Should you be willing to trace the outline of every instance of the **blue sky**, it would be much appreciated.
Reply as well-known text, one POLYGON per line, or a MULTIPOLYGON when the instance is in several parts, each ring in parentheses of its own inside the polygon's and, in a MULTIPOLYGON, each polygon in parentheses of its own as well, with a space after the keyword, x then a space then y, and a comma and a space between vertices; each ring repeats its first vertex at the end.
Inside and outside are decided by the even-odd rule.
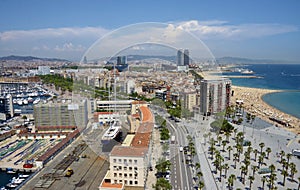
POLYGON ((192 33, 203 41, 211 50, 216 57, 231 56, 254 58, 263 58, 300 61, 300 18, 300 1, 295 0, 281 1, 254 0, 248 1, 230 0, 224 1, 164 1, 108 0, 78 1, 70 0, 66 1, 60 0, 0 0, 0 56, 13 55, 29 55, 45 57, 56 57, 74 60, 79 60, 86 50, 99 38, 115 29, 131 24, 143 22, 157 22, 170 23, 192 33))

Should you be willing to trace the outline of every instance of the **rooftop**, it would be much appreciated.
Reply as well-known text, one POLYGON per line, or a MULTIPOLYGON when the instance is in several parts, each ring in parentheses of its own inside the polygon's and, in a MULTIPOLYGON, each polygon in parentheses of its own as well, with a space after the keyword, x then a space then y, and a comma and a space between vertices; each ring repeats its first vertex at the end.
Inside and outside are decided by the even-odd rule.
POLYGON ((131 146, 134 147, 143 147, 148 148, 148 147, 150 143, 151 137, 151 133, 136 133, 131 143, 131 146))
POLYGON ((110 154, 110 156, 116 156, 133 157, 144 157, 148 149, 147 147, 140 147, 124 146, 114 146, 110 154))

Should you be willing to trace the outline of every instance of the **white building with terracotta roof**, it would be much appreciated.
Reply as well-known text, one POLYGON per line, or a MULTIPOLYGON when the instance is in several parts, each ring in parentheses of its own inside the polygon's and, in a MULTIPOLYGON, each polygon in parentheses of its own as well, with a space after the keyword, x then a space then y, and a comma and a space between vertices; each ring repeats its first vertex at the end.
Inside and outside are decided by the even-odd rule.
POLYGON ((115 146, 112 150, 109 156, 110 166, 108 171, 102 182, 99 187, 100 190, 106 190, 110 183, 111 184, 116 186, 119 185, 118 188, 116 187, 113 189, 124 189, 124 186, 144 187, 147 177, 147 173, 150 160, 151 151, 152 143, 151 139, 152 137, 152 130, 154 126, 154 121, 153 114, 147 106, 140 106, 138 114, 140 115, 140 124, 135 131, 135 133, 127 136, 124 141, 122 145, 115 146))

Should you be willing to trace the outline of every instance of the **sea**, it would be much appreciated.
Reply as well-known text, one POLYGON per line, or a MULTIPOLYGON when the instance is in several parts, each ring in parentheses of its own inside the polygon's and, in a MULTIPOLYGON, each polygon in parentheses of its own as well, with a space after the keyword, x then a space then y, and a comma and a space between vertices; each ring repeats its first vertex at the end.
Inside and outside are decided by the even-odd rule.
POLYGON ((258 88, 269 89, 284 90, 284 92, 274 93, 268 94, 263 96, 263 100, 270 105, 284 112, 294 116, 300 119, 300 64, 250 64, 246 65, 240 65, 236 67, 253 71, 253 74, 243 74, 239 72, 226 72, 222 75, 252 75, 260 77, 258 78, 231 78, 233 85, 240 86, 258 88))

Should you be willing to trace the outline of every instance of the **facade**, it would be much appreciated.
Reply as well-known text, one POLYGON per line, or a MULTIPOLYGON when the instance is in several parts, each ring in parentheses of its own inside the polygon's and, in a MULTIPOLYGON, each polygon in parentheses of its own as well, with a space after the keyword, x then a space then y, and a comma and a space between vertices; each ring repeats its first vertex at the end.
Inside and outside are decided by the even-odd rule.
POLYGON ((109 185, 115 186, 114 190, 115 189, 122 189, 127 186, 141 187, 145 187, 145 183, 147 178, 148 171, 148 167, 150 162, 152 141, 151 141, 153 126, 154 128, 154 119, 152 114, 150 110, 147 106, 139 106, 138 112, 139 118, 138 116, 139 124, 133 134, 127 135, 127 136, 122 145, 115 146, 112 150, 109 156, 110 164, 110 168, 107 173, 99 187, 100 190, 106 190, 109 185))
POLYGON ((105 101, 97 100, 96 103, 96 110, 102 112, 108 112, 113 111, 121 113, 126 113, 127 111, 131 111, 132 105, 133 100, 127 100, 109 101, 105 101))
POLYGON ((223 111, 228 106, 229 106, 230 101, 231 89, 231 81, 228 79, 221 78, 219 79, 206 79, 201 81, 200 84, 200 112, 205 114, 207 113, 211 114, 223 111))
POLYGON ((122 65, 127 64, 127 57, 125 56, 118 56, 117 59, 117 65, 122 65))
POLYGON ((184 51, 184 57, 183 62, 185 66, 188 66, 190 64, 189 51, 190 50, 186 49, 184 51))
POLYGON ((48 66, 38 66, 38 71, 37 71, 39 75, 46 75, 50 74, 50 67, 48 66))
POLYGON ((183 49, 179 49, 177 52, 177 66, 188 66, 190 63, 189 54, 189 50, 187 49, 181 50, 183 49))
POLYGON ((50 127, 61 126, 73 126, 82 127, 82 128, 86 127, 88 121, 87 104, 86 100, 84 100, 78 103, 73 102, 70 100, 63 100, 65 101, 57 102, 50 102, 46 104, 41 103, 34 106, 34 111, 35 125, 41 132, 43 129, 43 127, 47 127, 52 126, 50 127))
POLYGON ((182 49, 179 49, 177 52, 177 66, 183 66, 184 64, 184 54, 182 49))
POLYGON ((195 92, 185 92, 187 93, 183 93, 183 107, 187 109, 192 112, 193 112, 193 107, 197 105, 197 93, 195 92))

